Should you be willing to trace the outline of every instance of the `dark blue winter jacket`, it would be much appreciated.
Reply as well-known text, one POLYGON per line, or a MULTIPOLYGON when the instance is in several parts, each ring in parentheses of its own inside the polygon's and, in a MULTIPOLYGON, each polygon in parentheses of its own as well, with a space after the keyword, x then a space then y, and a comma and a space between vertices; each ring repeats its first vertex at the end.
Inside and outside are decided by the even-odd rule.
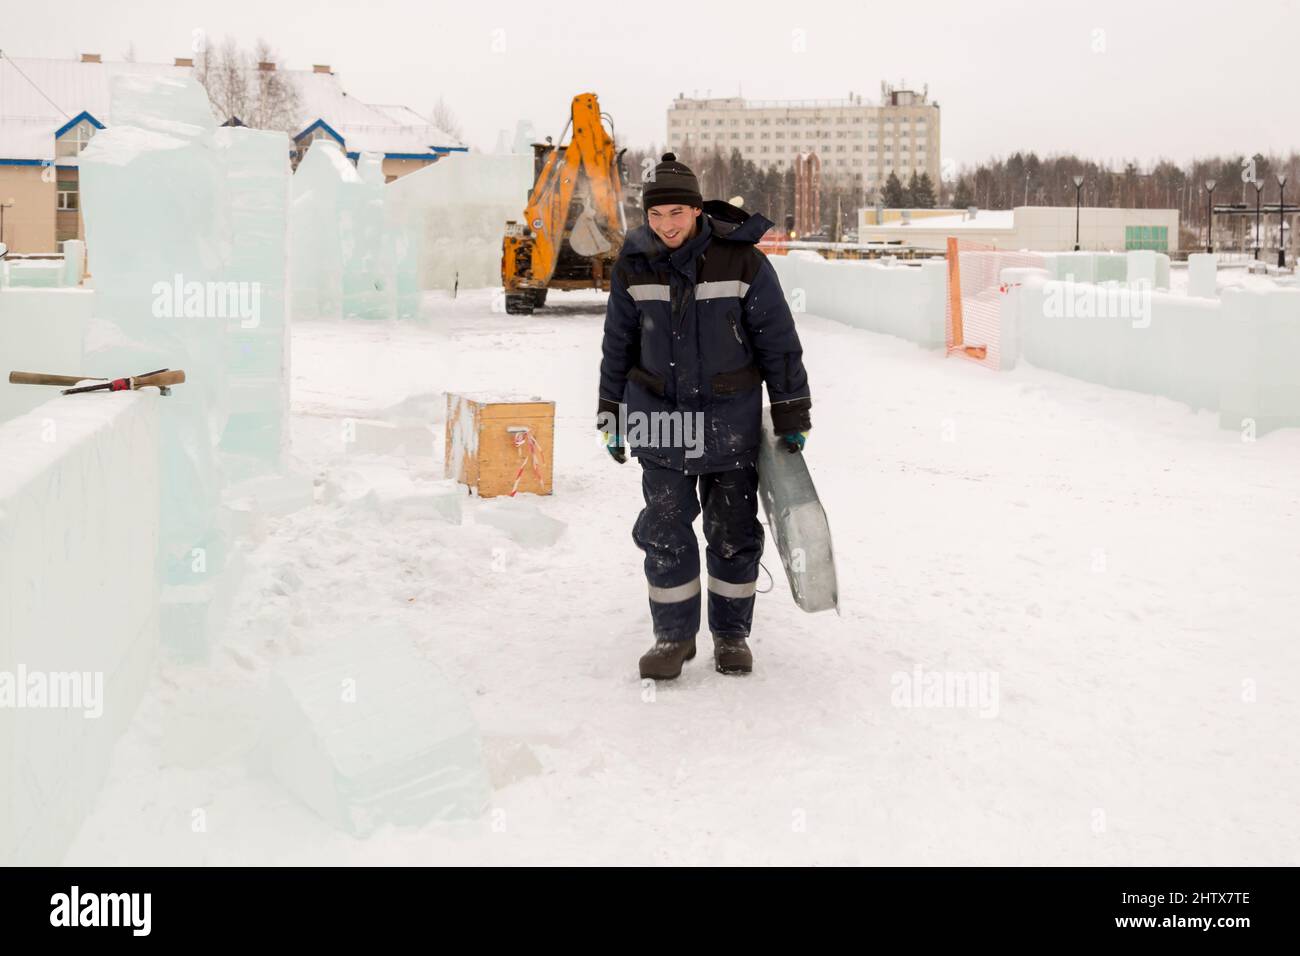
POLYGON ((644 224, 628 233, 613 275, 604 329, 599 389, 598 427, 626 437, 632 454, 692 474, 736 469, 755 462, 761 433, 762 384, 766 382, 775 432, 781 435, 810 428, 810 393, 798 334, 773 266, 756 245, 772 221, 715 199, 704 203, 697 234, 671 252, 644 224))

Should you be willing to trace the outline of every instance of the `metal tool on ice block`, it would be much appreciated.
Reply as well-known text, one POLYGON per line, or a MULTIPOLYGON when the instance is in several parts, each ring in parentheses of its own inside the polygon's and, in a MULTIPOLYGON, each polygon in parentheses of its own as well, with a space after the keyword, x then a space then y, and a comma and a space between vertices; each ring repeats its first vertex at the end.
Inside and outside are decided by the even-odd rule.
POLYGON ((106 379, 90 385, 78 385, 79 382, 101 378, 97 376, 75 376, 15 371, 9 373, 10 384, 23 384, 69 386, 62 390, 63 395, 102 390, 114 391, 133 390, 146 387, 158 387, 163 395, 170 395, 170 386, 185 382, 185 372, 181 370, 159 369, 142 375, 112 379, 106 379))

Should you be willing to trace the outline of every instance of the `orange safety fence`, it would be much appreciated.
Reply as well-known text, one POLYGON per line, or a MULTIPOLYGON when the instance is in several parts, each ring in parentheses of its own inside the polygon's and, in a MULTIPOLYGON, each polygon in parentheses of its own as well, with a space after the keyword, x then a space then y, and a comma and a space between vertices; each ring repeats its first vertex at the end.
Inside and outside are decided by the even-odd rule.
POLYGON ((787 255, 789 238, 785 232, 774 227, 767 230, 760 239, 757 247, 767 255, 787 255))
POLYGON ((1022 251, 1000 250, 993 246, 949 236, 947 243, 948 291, 946 306, 946 345, 948 354, 955 354, 995 369, 1000 367, 1001 331, 1001 308, 1007 290, 1001 280, 1002 269, 1014 267, 1044 268, 1046 262, 1041 254, 1022 251))

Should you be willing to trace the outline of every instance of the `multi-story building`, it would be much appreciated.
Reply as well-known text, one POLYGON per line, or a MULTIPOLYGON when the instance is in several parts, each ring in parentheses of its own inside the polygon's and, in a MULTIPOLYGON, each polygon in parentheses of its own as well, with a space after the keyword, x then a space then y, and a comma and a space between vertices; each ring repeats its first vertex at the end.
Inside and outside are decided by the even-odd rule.
POLYGON ((927 173, 937 189, 940 173, 940 104, 929 100, 927 89, 920 92, 882 84, 880 102, 872 103, 855 94, 844 100, 748 101, 738 97, 693 99, 680 94, 667 112, 668 147, 688 161, 712 155, 716 150, 729 157, 734 149, 761 168, 786 170, 799 153, 813 151, 820 157, 822 180, 836 180, 847 185, 857 176, 867 195, 880 192, 892 171, 906 185, 912 174, 927 173))
MULTIPOLYGON (((57 253, 65 240, 85 237, 80 214, 78 155, 98 131, 114 123, 110 111, 112 77, 124 74, 187 76, 194 74, 193 58, 176 58, 173 63, 104 62, 98 54, 82 54, 78 60, 12 58, 0 55, 0 239, 14 253, 57 253)), ((333 138, 354 162, 362 151, 383 153, 383 169, 389 181, 467 147, 406 106, 367 104, 347 94, 329 65, 315 65, 309 70, 280 70, 280 75, 292 83, 298 98, 297 118, 286 138, 286 147, 295 159, 316 139, 333 138)), ((278 70, 276 63, 260 63, 256 71, 278 70)), ((242 118, 217 116, 217 122, 242 123, 242 118)), ((255 72, 249 84, 256 88, 255 72)))

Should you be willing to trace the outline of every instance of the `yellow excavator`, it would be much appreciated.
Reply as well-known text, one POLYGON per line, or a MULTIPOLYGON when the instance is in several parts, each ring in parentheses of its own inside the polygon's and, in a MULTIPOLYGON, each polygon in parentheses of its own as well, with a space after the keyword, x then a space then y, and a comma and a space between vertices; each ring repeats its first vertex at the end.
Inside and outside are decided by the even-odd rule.
POLYGON ((572 99, 570 123, 560 137, 561 143, 571 126, 573 134, 568 144, 554 145, 550 142, 534 144, 535 180, 522 221, 507 221, 503 245, 502 274, 507 313, 527 314, 544 305, 549 288, 569 289, 594 288, 606 291, 626 233, 623 197, 624 173, 620 165, 625 150, 615 151, 612 119, 601 111, 596 93, 582 93, 572 99), (608 133, 603 120, 610 121, 608 133))

